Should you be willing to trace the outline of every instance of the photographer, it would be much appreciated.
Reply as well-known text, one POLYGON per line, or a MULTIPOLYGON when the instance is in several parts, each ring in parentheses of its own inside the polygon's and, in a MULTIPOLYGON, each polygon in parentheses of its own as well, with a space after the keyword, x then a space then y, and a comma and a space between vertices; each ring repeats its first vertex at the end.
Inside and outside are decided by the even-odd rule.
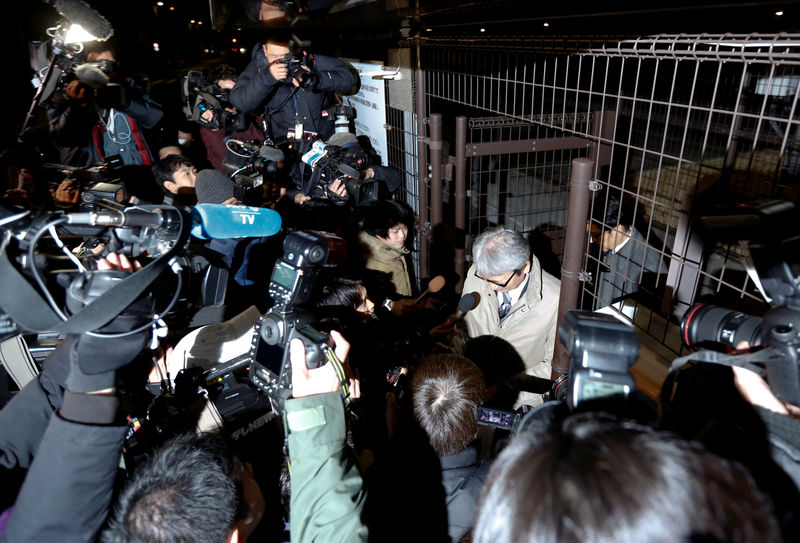
POLYGON ((100 103, 96 97, 98 91, 110 89, 109 83, 118 78, 116 55, 107 42, 97 42, 96 48, 87 55, 89 65, 78 73, 84 78, 76 77, 65 86, 63 99, 52 104, 48 111, 51 136, 60 154, 60 163, 75 166, 85 166, 96 163, 111 155, 120 155, 125 165, 153 165, 153 157, 141 129, 152 129, 163 116, 161 106, 152 100, 144 89, 128 78, 121 87, 113 87, 123 92, 114 98, 114 103, 100 103))
POLYGON ((267 126, 267 136, 276 144, 284 143, 289 139, 301 139, 312 135, 326 140, 334 131, 333 118, 323 116, 323 112, 334 103, 330 98, 330 93, 349 91, 355 86, 355 79, 349 67, 338 59, 290 49, 290 37, 285 33, 275 32, 263 43, 253 48, 252 59, 230 92, 230 100, 234 107, 246 113, 264 113, 267 126))
MULTIPOLYGON (((207 158, 213 168, 220 172, 227 173, 221 162, 226 159, 226 153, 225 136, 231 136, 236 139, 246 141, 263 139, 263 134, 255 117, 248 115, 242 121, 246 126, 239 128, 242 123, 237 123, 237 127, 224 126, 225 122, 220 119, 221 115, 209 108, 201 114, 200 135, 207 151, 207 158)), ((215 86, 216 95, 224 99, 225 111, 235 115, 245 115, 228 104, 230 90, 235 86, 238 78, 236 70, 232 66, 225 64, 220 64, 208 73, 208 82, 215 86)))

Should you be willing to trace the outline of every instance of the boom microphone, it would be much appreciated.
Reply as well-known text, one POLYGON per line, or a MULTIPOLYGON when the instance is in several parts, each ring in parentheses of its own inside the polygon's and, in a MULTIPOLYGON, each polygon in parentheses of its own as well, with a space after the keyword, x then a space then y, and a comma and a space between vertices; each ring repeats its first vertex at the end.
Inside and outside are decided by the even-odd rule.
POLYGON ((95 212, 90 212, 68 213, 66 216, 68 224, 78 225, 101 226, 113 227, 162 226, 166 219, 160 210, 153 211, 149 211, 133 208, 129 208, 123 211, 110 210, 95 212))
POLYGON ((233 138, 226 138, 226 144, 230 142, 235 143, 243 149, 251 153, 256 154, 256 153, 263 159, 276 162, 281 162, 284 158, 284 153, 279 149, 266 145, 259 145, 255 143, 240 140, 233 138))
POLYGON ((82 0, 46 0, 60 15, 70 23, 77 24, 100 41, 104 41, 110 38, 113 34, 113 28, 109 22, 101 15, 82 0))
POLYGON ((259 151, 259 156, 264 159, 275 162, 280 162, 284 160, 284 153, 280 149, 266 145, 260 147, 259 151))
POLYGON ((193 207, 192 216, 194 225, 191 232, 193 236, 202 239, 225 239, 247 237, 265 237, 274 235, 280 231, 282 223, 280 214, 271 209, 258 207, 202 203, 193 207))
MULTIPOLYGON (((279 213, 267 208, 204 203, 193 206, 191 235, 201 239, 225 239, 247 237, 265 237, 274 235, 280 231, 282 223, 279 213)), ((128 208, 123 211, 112 210, 92 212, 69 213, 65 215, 68 224, 107 227, 143 227, 166 228, 179 225, 184 219, 176 208, 169 206, 148 206, 149 209, 141 207, 128 208)))

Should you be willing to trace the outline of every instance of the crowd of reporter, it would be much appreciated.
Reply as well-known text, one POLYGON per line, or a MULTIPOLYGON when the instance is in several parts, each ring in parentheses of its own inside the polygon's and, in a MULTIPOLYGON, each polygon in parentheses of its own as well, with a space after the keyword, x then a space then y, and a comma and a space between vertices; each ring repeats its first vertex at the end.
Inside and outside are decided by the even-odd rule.
MULTIPOLYGON (((39 375, 13 396, 0 412, 0 463, 6 475, 0 530, 4 541, 126 542, 231 541, 643 541, 796 541, 800 500, 794 481, 772 461, 764 430, 739 398, 732 379, 718 378, 712 384, 732 391, 715 406, 676 401, 662 419, 645 424, 599 410, 570 414, 556 401, 545 403, 523 433, 481 429, 475 419, 480 405, 510 410, 517 405, 519 371, 503 371, 507 359, 522 356, 500 333, 471 333, 457 304, 454 277, 435 293, 424 293, 427 278, 414 278, 412 263, 416 218, 397 192, 400 176, 377 163, 363 163, 356 178, 345 175, 318 183, 289 147, 318 139, 343 148, 359 145, 353 134, 333 133, 332 120, 322 115, 356 80, 341 61, 323 56, 300 68, 314 77, 288 76, 286 44, 270 40, 253 48, 252 61, 240 76, 223 68, 210 74, 214 84, 230 89, 230 105, 250 117, 244 131, 199 125, 208 154, 189 158, 185 140, 162 148, 155 159, 146 143, 126 152, 133 166, 149 166, 156 192, 137 189, 133 200, 190 209, 199 203, 267 206, 281 216, 282 231, 274 236, 192 242, 193 265, 187 268, 188 285, 174 314, 160 316, 169 322, 170 334, 156 342, 150 328, 117 339, 86 334, 66 335, 45 362, 39 375), (267 291, 274 263, 283 257, 282 239, 294 230, 322 230, 341 237, 347 245, 347 259, 337 268, 322 270, 306 308, 333 341, 334 360, 309 370, 302 341, 290 342, 292 394, 280 411, 260 402, 267 416, 246 427, 247 439, 235 439, 223 421, 193 432, 202 424, 188 416, 157 427, 148 447, 132 458, 138 426, 174 393, 177 378, 205 355, 203 371, 230 359, 225 346, 248 342, 257 319, 272 306, 267 291), (267 174, 245 202, 223 158, 230 150, 226 136, 284 147, 286 162, 267 174), (212 269, 225 270, 213 302, 200 292, 212 269), (379 183, 370 201, 359 202, 348 182, 379 183), (732 402, 740 416, 734 421, 717 413, 732 402), (735 453, 726 448, 735 438, 743 441, 735 453)), ((68 178, 49 194, 35 178, 45 174, 20 153, 6 153, 4 163, 19 183, 5 196, 6 205, 78 207, 81 188, 68 178)), ((69 116, 95 114, 75 85, 50 112, 55 143, 69 142, 72 157, 87 149, 104 156, 96 118, 70 133, 64 131, 69 116)), ((540 270, 535 256, 511 233, 499 229, 522 253, 522 266, 511 266, 506 284, 521 284, 515 305, 536 291, 553 309, 556 280, 540 270)), ((124 310, 100 331, 119 334, 140 328, 153 311, 152 293, 124 310)), ((136 273, 151 257, 105 252, 85 259, 99 272, 136 273)), ((522 370, 537 364, 537 372, 549 374, 555 331, 551 325, 535 343, 544 360, 519 360, 522 370)), ((471 272, 470 281, 496 297, 498 282, 471 272)), ((141 104, 156 117, 161 111, 142 93, 141 104)), ((111 112, 129 128, 135 115, 111 112)), ((693 392, 685 383, 675 397, 693 392)))

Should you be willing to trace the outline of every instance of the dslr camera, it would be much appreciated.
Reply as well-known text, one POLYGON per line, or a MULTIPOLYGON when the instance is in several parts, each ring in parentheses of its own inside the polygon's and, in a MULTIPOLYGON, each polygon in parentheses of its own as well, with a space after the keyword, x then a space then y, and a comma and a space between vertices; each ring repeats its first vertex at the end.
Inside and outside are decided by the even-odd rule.
POLYGON ((229 100, 229 90, 221 88, 217 85, 208 81, 203 72, 191 70, 183 77, 182 90, 184 105, 184 113, 187 119, 197 123, 204 127, 211 129, 222 129, 228 131, 239 131, 246 129, 246 119, 244 114, 238 111, 228 111, 228 108, 233 108, 229 100), (211 111, 214 115, 210 122, 201 116, 207 111, 211 111))
POLYGON ((288 72, 286 81, 290 82, 295 78, 299 83, 301 88, 309 88, 315 84, 319 76, 312 71, 308 71, 304 68, 313 69, 315 62, 312 54, 303 50, 296 49, 286 55, 282 62, 286 64, 288 72))
POLYGON ((276 411, 282 411, 286 398, 291 395, 291 366, 289 344, 294 337, 303 340, 306 353, 306 365, 310 369, 322 366, 332 354, 332 341, 327 333, 317 331, 311 314, 300 307, 310 300, 319 274, 323 267, 333 267, 344 263, 346 245, 342 238, 322 232, 297 231, 289 234, 284 241, 284 255, 274 266, 268 290, 274 305, 260 320, 256 326, 250 351, 250 378, 252 383, 269 397, 276 411))

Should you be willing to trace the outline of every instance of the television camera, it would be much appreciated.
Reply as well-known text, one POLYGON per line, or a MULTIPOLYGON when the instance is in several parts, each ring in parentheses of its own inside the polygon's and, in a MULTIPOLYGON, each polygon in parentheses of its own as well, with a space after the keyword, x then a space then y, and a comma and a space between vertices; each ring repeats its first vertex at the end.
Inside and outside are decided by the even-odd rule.
POLYGON ((340 265, 344 261, 346 245, 343 239, 326 233, 298 231, 289 234, 284 241, 284 255, 274 266, 269 286, 269 294, 275 304, 260 320, 256 327, 250 352, 250 377, 253 384, 268 395, 275 409, 281 411, 286 399, 291 393, 291 364, 289 356, 289 343, 296 337, 303 341, 306 353, 306 363, 309 368, 317 368, 335 359, 332 342, 328 334, 315 330, 313 316, 302 308, 302 304, 309 301, 322 268, 340 265))
POLYGON ((63 91, 70 81, 77 80, 89 93, 98 106, 104 108, 115 107, 122 110, 128 103, 124 87, 109 82, 109 75, 116 70, 115 64, 108 61, 87 62, 84 53, 84 43, 94 41, 105 41, 113 35, 113 29, 106 19, 81 0, 49 0, 62 18, 56 26, 45 29, 50 40, 29 42, 30 64, 35 73, 32 82, 36 91, 20 133, 20 138, 26 134, 36 114, 37 107, 46 104, 55 97, 63 96, 63 91))
POLYGON ((340 146, 315 140, 310 149, 301 156, 302 162, 311 168, 311 174, 303 182, 303 193, 310 196, 317 192, 325 193, 333 200, 342 203, 350 200, 355 206, 381 199, 381 184, 378 180, 370 179, 361 179, 361 173, 369 165, 367 153, 359 145, 347 146, 340 146), (346 195, 340 196, 330 190, 331 186, 337 179, 344 183, 346 190, 346 195))
POLYGON ((208 81, 202 71, 191 70, 182 78, 182 92, 184 104, 184 112, 186 119, 197 123, 204 127, 211 129, 220 129, 228 131, 237 131, 244 130, 248 124, 244 114, 234 109, 229 100, 229 90, 220 88, 217 84, 208 81), (214 115, 210 121, 202 115, 208 111, 214 115))
POLYGON ((58 164, 45 163, 42 167, 55 173, 58 178, 48 184, 52 188, 56 188, 66 179, 72 180, 74 187, 79 189, 81 193, 81 200, 80 207, 82 211, 96 210, 103 205, 123 204, 127 199, 126 187, 124 181, 117 176, 116 169, 124 165, 119 155, 112 155, 93 165, 84 167, 77 167, 58 164))
POLYGON ((260 186, 264 183, 265 176, 274 178, 279 175, 283 167, 284 155, 281 150, 267 143, 261 144, 254 141, 243 141, 228 136, 225 140, 227 156, 222 165, 234 183, 234 196, 241 201, 246 203, 250 201, 249 194, 251 190, 260 186))

